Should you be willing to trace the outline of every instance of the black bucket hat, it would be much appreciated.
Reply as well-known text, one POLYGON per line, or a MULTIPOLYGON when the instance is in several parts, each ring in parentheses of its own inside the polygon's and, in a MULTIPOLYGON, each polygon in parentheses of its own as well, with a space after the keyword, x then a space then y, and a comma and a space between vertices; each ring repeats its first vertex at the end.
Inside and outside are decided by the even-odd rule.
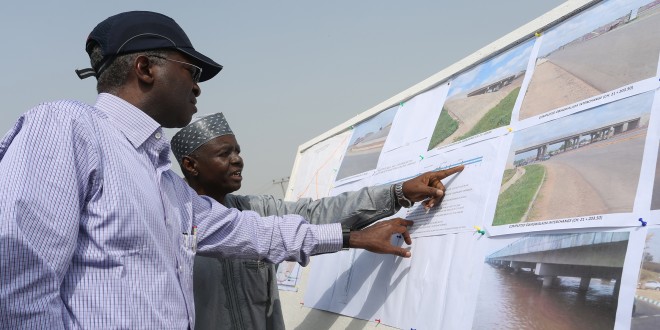
POLYGON ((90 34, 86 43, 86 51, 90 55, 95 42, 101 46, 103 58, 95 68, 75 70, 81 80, 91 76, 99 76, 116 55, 156 49, 175 49, 191 57, 202 70, 200 82, 211 79, 221 70, 222 66, 194 49, 189 39, 183 30, 172 18, 158 13, 145 11, 133 11, 122 13, 109 17, 97 25, 90 34))

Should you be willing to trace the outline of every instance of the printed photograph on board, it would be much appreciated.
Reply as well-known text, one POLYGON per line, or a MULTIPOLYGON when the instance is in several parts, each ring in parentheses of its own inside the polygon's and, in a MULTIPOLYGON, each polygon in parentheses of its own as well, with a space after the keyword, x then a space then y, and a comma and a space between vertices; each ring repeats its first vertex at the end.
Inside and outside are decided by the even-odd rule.
POLYGON ((629 232, 576 232, 559 234, 536 234, 506 238, 491 239, 484 263, 476 310, 473 320, 473 329, 558 329, 593 330, 613 329, 618 302, 618 297, 629 238, 629 232))
POLYGON ((656 75, 660 50, 660 39, 657 34, 660 29, 660 1, 640 0, 612 0, 605 1, 566 21, 544 33, 533 74, 521 106, 520 115, 521 120, 607 92, 656 75))
POLYGON ((628 212, 632 211, 638 185, 647 130, 654 95, 653 90, 538 125, 515 133, 501 185, 493 222, 493 226, 581 216, 628 212))
POLYGON ((531 39, 499 55, 452 79, 447 97, 430 140, 428 150, 463 140, 472 136, 509 124, 511 120, 511 115, 520 91, 534 42, 535 40, 531 39))
POLYGON ((655 172, 655 176, 654 180, 652 197, 651 204, 651 210, 659 210, 660 208, 660 147, 659 149, 658 156, 656 164, 655 172))
POLYGON ((341 180, 376 168, 380 154, 391 128, 398 106, 396 106, 382 112, 371 118, 359 124, 355 127, 347 149, 337 174, 336 180, 341 180))
POLYGON ((653 228, 649 228, 645 241, 644 249, 635 298, 633 308, 631 326, 631 330, 646 330, 657 329, 660 321, 660 228, 657 227, 653 228))

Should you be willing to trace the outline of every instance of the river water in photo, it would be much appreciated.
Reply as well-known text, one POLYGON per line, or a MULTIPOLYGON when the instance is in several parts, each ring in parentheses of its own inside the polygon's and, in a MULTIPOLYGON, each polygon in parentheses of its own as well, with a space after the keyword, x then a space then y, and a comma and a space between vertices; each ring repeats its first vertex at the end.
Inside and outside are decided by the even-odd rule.
POLYGON ((580 278, 568 277, 559 277, 558 283, 550 288, 542 288, 542 279, 529 272, 513 274, 510 269, 501 269, 485 264, 480 289, 473 325, 473 329, 546 329, 550 330, 569 329, 583 330, 590 329, 613 329, 616 311, 616 300, 613 296, 615 281, 592 279, 587 292, 582 294, 579 290, 580 278))

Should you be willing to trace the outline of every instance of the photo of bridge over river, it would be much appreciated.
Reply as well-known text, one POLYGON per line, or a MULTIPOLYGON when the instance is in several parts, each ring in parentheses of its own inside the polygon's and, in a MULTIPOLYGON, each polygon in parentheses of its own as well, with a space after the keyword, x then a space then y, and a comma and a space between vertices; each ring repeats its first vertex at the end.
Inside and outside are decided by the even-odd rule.
POLYGON ((526 119, 588 98, 656 75, 660 48, 660 40, 656 31, 660 31, 660 1, 642 0, 611 0, 600 4, 544 33, 534 72, 520 110, 520 119, 526 119))
POLYGON ((623 267, 628 247, 629 232, 580 232, 564 234, 537 234, 514 238, 493 238, 485 259, 472 329, 561 329, 565 330, 610 329, 614 326, 623 267))
POLYGON ((497 204, 493 225, 500 225, 592 215, 631 212, 635 200, 654 91, 650 91, 538 125, 515 133, 506 169, 504 173, 497 204))

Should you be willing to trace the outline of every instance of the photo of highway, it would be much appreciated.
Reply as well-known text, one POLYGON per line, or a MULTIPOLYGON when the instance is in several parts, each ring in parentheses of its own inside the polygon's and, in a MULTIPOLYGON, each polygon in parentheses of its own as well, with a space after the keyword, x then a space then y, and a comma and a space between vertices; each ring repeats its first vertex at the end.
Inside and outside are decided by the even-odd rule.
POLYGON ((660 322, 660 228, 657 227, 653 228, 649 228, 645 243, 637 289, 635 295, 635 300, 631 326, 631 330, 646 330, 657 329, 660 322))
POLYGON ((656 75, 660 48, 660 39, 657 34, 660 29, 660 1, 640 0, 617 0, 604 2, 544 33, 534 72, 521 107, 520 116, 521 120, 595 96, 656 75))
POLYGON ((433 133, 429 145, 429 150, 438 147, 453 143, 484 132, 510 124, 511 114, 519 94, 529 60, 534 40, 531 39, 483 63, 451 80, 447 98, 444 104, 433 133))
POLYGON ((359 124, 355 127, 347 150, 337 173, 336 180, 340 180, 351 176, 375 169, 381 152, 388 135, 398 107, 397 106, 384 111, 369 119, 359 124))
POLYGON ((628 246, 629 232, 581 232, 580 233, 527 235, 522 237, 492 239, 484 264, 475 315, 473 319, 473 329, 564 329, 568 330, 603 329, 613 329, 624 262, 628 246))
POLYGON ((654 93, 650 91, 532 127, 515 133, 499 195, 493 225, 502 225, 515 223, 614 213, 631 212, 634 204, 640 173, 646 135, 654 93))

